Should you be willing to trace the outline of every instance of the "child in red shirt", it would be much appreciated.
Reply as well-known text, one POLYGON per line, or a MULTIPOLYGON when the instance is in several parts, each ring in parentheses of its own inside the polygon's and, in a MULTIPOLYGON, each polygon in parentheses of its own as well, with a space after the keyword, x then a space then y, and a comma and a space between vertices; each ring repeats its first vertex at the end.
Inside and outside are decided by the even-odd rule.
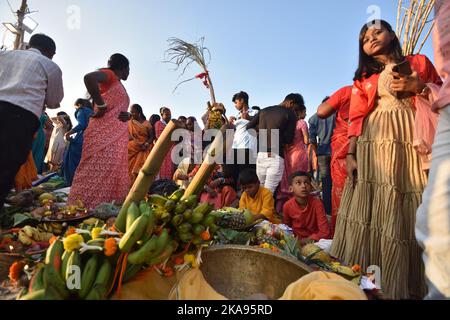
POLYGON ((317 242, 322 239, 328 239, 330 236, 330 227, 326 215, 323 203, 318 199, 309 195, 312 189, 311 182, 311 178, 306 172, 296 172, 290 176, 290 191, 293 193, 294 197, 285 204, 283 208, 283 222, 293 229, 295 235, 298 236, 302 243, 313 241, 317 242))

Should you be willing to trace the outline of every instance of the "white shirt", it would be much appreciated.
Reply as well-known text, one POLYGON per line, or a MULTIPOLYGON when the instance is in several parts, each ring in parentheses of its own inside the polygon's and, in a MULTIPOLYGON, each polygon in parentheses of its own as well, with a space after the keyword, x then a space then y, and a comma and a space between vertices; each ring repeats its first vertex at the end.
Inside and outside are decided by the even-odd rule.
POLYGON ((62 78, 62 73, 57 64, 48 58, 41 54, 39 50, 33 48, 28 50, 22 50, 4 51, 0 52, 0 101, 8 102, 31 112, 39 118, 42 113, 44 105, 50 108, 57 108, 64 97, 62 78))
POLYGON ((253 150, 256 155, 257 145, 257 140, 256 136, 250 134, 248 130, 247 131, 246 126, 249 122, 249 120, 241 119, 235 121, 235 125, 236 129, 234 137, 232 149, 249 149, 253 150))

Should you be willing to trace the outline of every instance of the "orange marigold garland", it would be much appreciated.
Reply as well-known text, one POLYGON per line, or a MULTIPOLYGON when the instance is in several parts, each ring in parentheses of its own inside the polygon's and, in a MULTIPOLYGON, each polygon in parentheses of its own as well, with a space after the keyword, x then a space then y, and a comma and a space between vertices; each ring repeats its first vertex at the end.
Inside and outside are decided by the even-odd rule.
POLYGON ((16 261, 10 266, 9 271, 9 277, 12 282, 17 282, 20 278, 20 276, 26 264, 22 261, 16 261))

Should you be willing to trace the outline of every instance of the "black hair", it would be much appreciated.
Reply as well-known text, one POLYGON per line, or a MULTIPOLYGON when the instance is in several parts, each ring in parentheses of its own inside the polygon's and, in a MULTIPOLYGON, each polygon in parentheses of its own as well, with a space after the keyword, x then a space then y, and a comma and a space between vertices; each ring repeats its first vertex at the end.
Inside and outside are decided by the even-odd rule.
POLYGON ((174 192, 179 189, 179 187, 173 180, 169 179, 162 179, 154 182, 152 184, 149 189, 149 194, 155 194, 163 196, 168 196, 172 194, 174 192))
POLYGON ((256 170, 252 169, 246 169, 239 173, 239 181, 240 185, 246 185, 259 182, 259 179, 256 173, 256 170))
POLYGON ((164 112, 168 110, 169 111, 171 110, 167 107, 161 107, 160 109, 160 113, 162 116, 164 112))
POLYGON ((288 95, 287 95, 285 99, 284 100, 285 102, 290 101, 300 106, 304 106, 305 104, 304 100, 302 95, 297 93, 292 93, 288 95))
POLYGON ((294 108, 295 111, 301 112, 305 112, 306 110, 306 106, 302 105, 296 105, 294 108))
POLYGON ((324 103, 330 99, 330 96, 326 96, 322 101, 322 103, 324 103))
POLYGON ((155 114, 153 114, 149 119, 150 124, 153 126, 157 123, 155 122, 157 122, 162 118, 159 115, 155 114))
POLYGON ((308 177, 310 180, 311 182, 311 175, 309 173, 301 171, 297 171, 299 172, 295 172, 289 176, 289 185, 292 185, 293 181, 296 177, 308 177))
POLYGON ((92 111, 93 109, 93 107, 91 101, 87 99, 80 98, 75 101, 74 105, 79 106, 81 108, 82 108, 86 107, 91 109, 92 111))
POLYGON ((183 116, 179 116, 178 119, 180 122, 182 118, 184 120, 187 121, 187 117, 183 116))
POLYGON ((189 120, 190 120, 194 122, 197 122, 196 118, 194 116, 190 116, 186 119, 189 120))
POLYGON ((70 131, 73 127, 70 117, 66 112, 62 111, 61 111, 57 113, 57 116, 63 116, 63 117, 66 122, 68 126, 68 131, 70 131))
POLYGON ((392 34, 394 35, 394 38, 390 44, 388 49, 388 53, 395 62, 400 62, 404 60, 403 54, 399 39, 393 30, 391 25, 384 20, 374 20, 366 24, 365 23, 360 32, 359 39, 359 59, 358 68, 355 73, 354 81, 359 80, 363 78, 367 78, 375 74, 381 73, 384 69, 385 65, 372 57, 368 56, 364 51, 363 45, 364 38, 367 31, 370 27, 376 24, 379 24, 386 29, 392 34))
POLYGON ((133 108, 135 108, 139 114, 140 114, 142 118, 146 120, 146 118, 143 112, 143 111, 142 107, 138 104, 134 104, 130 107, 133 108))
POLYGON ((115 53, 117 54, 113 54, 109 59, 108 63, 108 67, 109 69, 118 71, 119 70, 123 70, 129 67, 129 60, 123 55, 119 53, 115 53))
POLYGON ((233 104, 235 101, 242 99, 247 106, 248 106, 249 102, 249 96, 246 92, 242 91, 239 91, 241 92, 235 94, 232 99, 233 104))
POLYGON ((56 51, 56 45, 53 39, 48 36, 44 34, 35 34, 30 38, 29 43, 29 47, 35 48, 41 50, 51 53, 55 53, 56 51))

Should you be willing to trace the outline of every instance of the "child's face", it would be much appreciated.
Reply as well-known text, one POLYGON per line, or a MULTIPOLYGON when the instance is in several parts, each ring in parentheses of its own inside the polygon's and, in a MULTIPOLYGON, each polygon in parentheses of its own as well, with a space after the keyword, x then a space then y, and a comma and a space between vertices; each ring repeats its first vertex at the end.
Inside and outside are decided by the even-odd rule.
POLYGON ((393 41, 394 37, 387 29, 382 26, 380 28, 372 27, 368 29, 363 39, 363 49, 365 53, 369 56, 374 56, 379 55, 385 53, 389 46, 392 41, 393 41))
POLYGON ((300 176, 294 178, 290 187, 290 192, 292 192, 293 193, 295 197, 302 198, 307 198, 311 191, 311 181, 309 177, 305 176, 300 176))
POLYGON ((243 192, 246 192, 250 197, 254 198, 259 190, 260 187, 260 183, 258 181, 257 183, 253 183, 244 185, 241 186, 243 192))

